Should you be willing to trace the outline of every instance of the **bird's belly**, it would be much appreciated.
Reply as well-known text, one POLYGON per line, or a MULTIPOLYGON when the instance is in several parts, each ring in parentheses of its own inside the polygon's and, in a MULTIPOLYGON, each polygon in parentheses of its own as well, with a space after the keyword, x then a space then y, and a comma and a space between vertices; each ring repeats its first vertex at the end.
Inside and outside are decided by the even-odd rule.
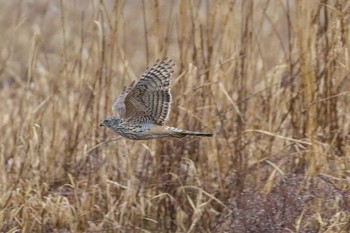
POLYGON ((134 133, 134 132, 132 133, 126 133, 120 134, 124 137, 129 138, 127 139, 138 140, 144 140, 153 139, 157 138, 166 137, 166 135, 155 134, 151 134, 144 132, 138 133, 134 133))
POLYGON ((119 132, 119 134, 127 138, 134 140, 145 140, 159 138, 169 136, 167 135, 166 135, 159 130, 157 126, 147 125, 149 124, 145 125, 141 125, 137 127, 131 128, 133 129, 126 130, 123 132, 119 132))

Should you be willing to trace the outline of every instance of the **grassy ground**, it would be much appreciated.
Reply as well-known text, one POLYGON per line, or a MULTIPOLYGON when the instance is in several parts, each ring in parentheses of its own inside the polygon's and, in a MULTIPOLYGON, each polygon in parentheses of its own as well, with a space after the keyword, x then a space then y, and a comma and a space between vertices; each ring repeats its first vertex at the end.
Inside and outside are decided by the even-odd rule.
POLYGON ((262 0, 232 1, 78 1, 2 1, 0 11, 1 36, 0 41, 0 232, 282 232, 350 232, 350 220, 350 139, 349 19, 350 3, 344 0, 322 1, 305 0, 297 1, 262 0), (217 133, 214 138, 165 139, 145 141, 132 141, 119 137, 109 130, 99 127, 99 122, 112 114, 111 106, 124 85, 139 77, 142 72, 156 60, 168 56, 173 57, 176 63, 176 73, 173 84, 173 99, 172 112, 166 124, 180 128, 217 133))

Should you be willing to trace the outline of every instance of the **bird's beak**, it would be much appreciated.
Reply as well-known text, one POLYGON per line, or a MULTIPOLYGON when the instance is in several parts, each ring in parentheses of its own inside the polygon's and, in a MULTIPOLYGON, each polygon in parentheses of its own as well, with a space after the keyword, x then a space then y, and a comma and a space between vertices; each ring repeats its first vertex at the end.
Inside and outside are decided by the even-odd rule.
POLYGON ((100 127, 105 125, 101 122, 99 125, 100 127))

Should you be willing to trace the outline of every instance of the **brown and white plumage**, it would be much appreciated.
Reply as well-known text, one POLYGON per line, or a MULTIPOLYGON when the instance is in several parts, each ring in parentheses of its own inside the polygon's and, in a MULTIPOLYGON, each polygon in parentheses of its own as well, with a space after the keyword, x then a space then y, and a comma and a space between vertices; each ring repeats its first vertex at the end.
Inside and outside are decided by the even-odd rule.
POLYGON ((195 136, 212 136, 213 134, 207 133, 195 132, 164 126, 164 123, 168 116, 170 111, 171 99, 171 94, 170 92, 172 75, 174 72, 173 68, 174 64, 173 60, 167 58, 161 61, 158 60, 152 67, 146 70, 137 82, 133 82, 128 87, 124 87, 121 93, 113 105, 112 109, 117 113, 119 117, 111 117, 102 121, 100 125, 110 128, 117 133, 127 138, 137 140, 149 139, 172 136, 173 137, 183 137, 188 135, 195 136))
POLYGON ((145 71, 139 81, 135 85, 135 81, 127 88, 124 87, 122 94, 117 99, 113 106, 113 110, 117 112, 119 116, 127 121, 134 121, 139 119, 142 120, 146 118, 156 124, 162 125, 168 116, 170 110, 171 98, 170 90, 171 80, 171 76, 173 73, 174 62, 170 59, 166 59, 161 62, 157 61, 155 65, 145 71))

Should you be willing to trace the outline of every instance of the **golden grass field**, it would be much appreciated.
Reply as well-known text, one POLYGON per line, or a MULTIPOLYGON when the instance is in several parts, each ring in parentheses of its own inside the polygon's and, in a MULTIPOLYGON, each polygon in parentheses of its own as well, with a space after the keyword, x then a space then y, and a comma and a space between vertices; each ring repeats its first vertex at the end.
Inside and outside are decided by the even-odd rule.
POLYGON ((107 0, 15 1, 1 0, 0 17, 1 32, 0 41, 0 207, 0 232, 254 232, 258 233, 313 232, 345 233, 350 231, 350 69, 349 53, 350 39, 350 2, 345 0, 304 0, 186 1, 107 0), (216 134, 213 138, 169 138, 145 141, 133 141, 120 137, 99 124, 102 119, 112 115, 111 106, 123 87, 139 77, 146 68, 163 57, 172 57, 176 64, 172 90, 173 98, 172 111, 166 125, 197 131, 212 132, 216 134))

